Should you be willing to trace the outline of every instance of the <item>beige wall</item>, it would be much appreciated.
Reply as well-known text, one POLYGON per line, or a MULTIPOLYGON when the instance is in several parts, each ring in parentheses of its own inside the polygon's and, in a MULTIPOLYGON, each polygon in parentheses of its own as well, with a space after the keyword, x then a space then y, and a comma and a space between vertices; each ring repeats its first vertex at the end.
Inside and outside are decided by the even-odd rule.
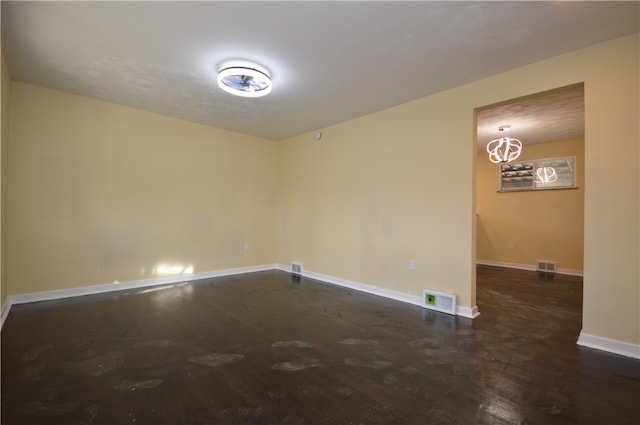
POLYGON ((473 105, 460 97, 444 93, 324 129, 322 139, 318 141, 309 133, 283 142, 281 147, 279 241, 279 262, 285 264, 300 260, 306 270, 377 286, 407 294, 420 295, 423 287, 456 293, 462 306, 475 306, 470 289, 474 270, 472 266, 472 218, 473 145, 473 105), (416 271, 409 271, 409 260, 416 260, 416 271), (458 116, 466 116, 464 125, 457 121, 458 116), (448 115, 440 113, 444 109, 450 111, 448 115))
POLYGON ((277 170, 277 144, 270 141, 30 85, 14 82, 12 96, 8 207, 8 263, 9 294, 18 294, 182 274, 191 270, 195 273, 274 263, 275 258, 275 225, 277 170), (250 243, 250 251, 244 252, 244 242, 250 243))
POLYGON ((477 172, 477 260, 493 263, 513 264, 534 267, 537 260, 555 261, 560 271, 580 274, 583 270, 584 198, 584 139, 526 145, 517 161, 522 161, 565 156, 576 156, 576 189, 530 191, 526 192, 498 192, 498 174, 499 166, 490 162, 486 151, 479 152, 476 160, 477 172), (509 243, 513 243, 513 248, 509 248, 509 243))
POLYGON ((584 82, 585 92, 585 168, 584 292, 583 333, 635 344, 640 343, 639 238, 639 140, 638 117, 639 40, 637 34, 559 56, 325 129, 319 142, 309 133, 283 141, 280 152, 280 199, 278 219, 278 262, 284 264, 299 260, 310 271, 414 294, 425 287, 457 293, 460 305, 470 307, 475 305, 475 151, 473 109, 551 89, 584 82), (416 259, 417 271, 408 271, 408 259, 416 259))
POLYGON ((584 299, 583 332, 592 335, 640 344, 640 228, 638 218, 640 211, 640 128, 639 124, 640 108, 640 46, 637 34, 618 41, 596 46, 589 50, 595 57, 585 66, 587 75, 585 89, 585 171, 585 208, 584 299))
POLYGON ((0 48, 1 82, 0 90, 1 104, 1 132, 0 155, 0 305, 4 305, 8 294, 7 287, 7 280, 5 276, 6 268, 6 255, 7 251, 6 247, 7 185, 8 157, 7 153, 9 137, 9 119, 11 88, 11 79, 9 67, 5 57, 4 48, 0 48))

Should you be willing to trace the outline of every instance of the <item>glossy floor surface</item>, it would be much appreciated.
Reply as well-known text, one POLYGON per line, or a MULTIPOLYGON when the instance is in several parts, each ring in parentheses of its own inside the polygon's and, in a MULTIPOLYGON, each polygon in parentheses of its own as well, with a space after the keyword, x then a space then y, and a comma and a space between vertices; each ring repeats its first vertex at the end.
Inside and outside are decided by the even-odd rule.
POLYGON ((576 346, 581 326, 581 279, 569 277, 539 278, 534 272, 478 267, 478 305, 482 315, 473 321, 325 284, 277 271, 262 272, 133 291, 14 306, 2 330, 2 424, 353 424, 639 424, 640 412, 640 361, 576 346))

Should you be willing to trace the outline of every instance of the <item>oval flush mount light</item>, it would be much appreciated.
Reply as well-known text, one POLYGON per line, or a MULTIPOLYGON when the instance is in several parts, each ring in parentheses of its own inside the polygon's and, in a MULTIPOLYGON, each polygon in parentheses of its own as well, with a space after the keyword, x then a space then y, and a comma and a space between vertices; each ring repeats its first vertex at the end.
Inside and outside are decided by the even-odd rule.
POLYGON ((217 78, 219 87, 228 93, 244 97, 261 97, 270 93, 272 89, 272 83, 270 77, 264 72, 251 67, 239 66, 225 68, 220 71, 217 78))

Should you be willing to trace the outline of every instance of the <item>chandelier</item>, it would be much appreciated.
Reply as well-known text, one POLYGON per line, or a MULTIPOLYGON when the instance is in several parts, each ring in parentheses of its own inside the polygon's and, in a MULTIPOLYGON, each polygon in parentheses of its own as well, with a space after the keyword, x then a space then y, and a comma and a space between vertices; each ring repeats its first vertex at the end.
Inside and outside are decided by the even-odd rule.
MULTIPOLYGON (((519 157, 522 149, 522 144, 520 140, 506 136, 490 141, 487 146, 487 151, 489 155, 489 158, 492 163, 505 163, 510 162, 519 157)), ((499 131, 503 132, 509 130, 511 126, 509 124, 498 128, 499 131)))

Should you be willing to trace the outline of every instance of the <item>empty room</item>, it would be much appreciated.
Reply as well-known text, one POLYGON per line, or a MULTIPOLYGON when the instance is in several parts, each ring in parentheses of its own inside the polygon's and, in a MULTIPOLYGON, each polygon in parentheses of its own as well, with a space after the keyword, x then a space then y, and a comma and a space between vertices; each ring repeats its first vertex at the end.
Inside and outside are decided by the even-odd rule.
POLYGON ((0 184, 1 424, 638 424, 640 403, 640 2, 432 2, 426 1, 30 2, 1 1, 2 54, 0 184))

